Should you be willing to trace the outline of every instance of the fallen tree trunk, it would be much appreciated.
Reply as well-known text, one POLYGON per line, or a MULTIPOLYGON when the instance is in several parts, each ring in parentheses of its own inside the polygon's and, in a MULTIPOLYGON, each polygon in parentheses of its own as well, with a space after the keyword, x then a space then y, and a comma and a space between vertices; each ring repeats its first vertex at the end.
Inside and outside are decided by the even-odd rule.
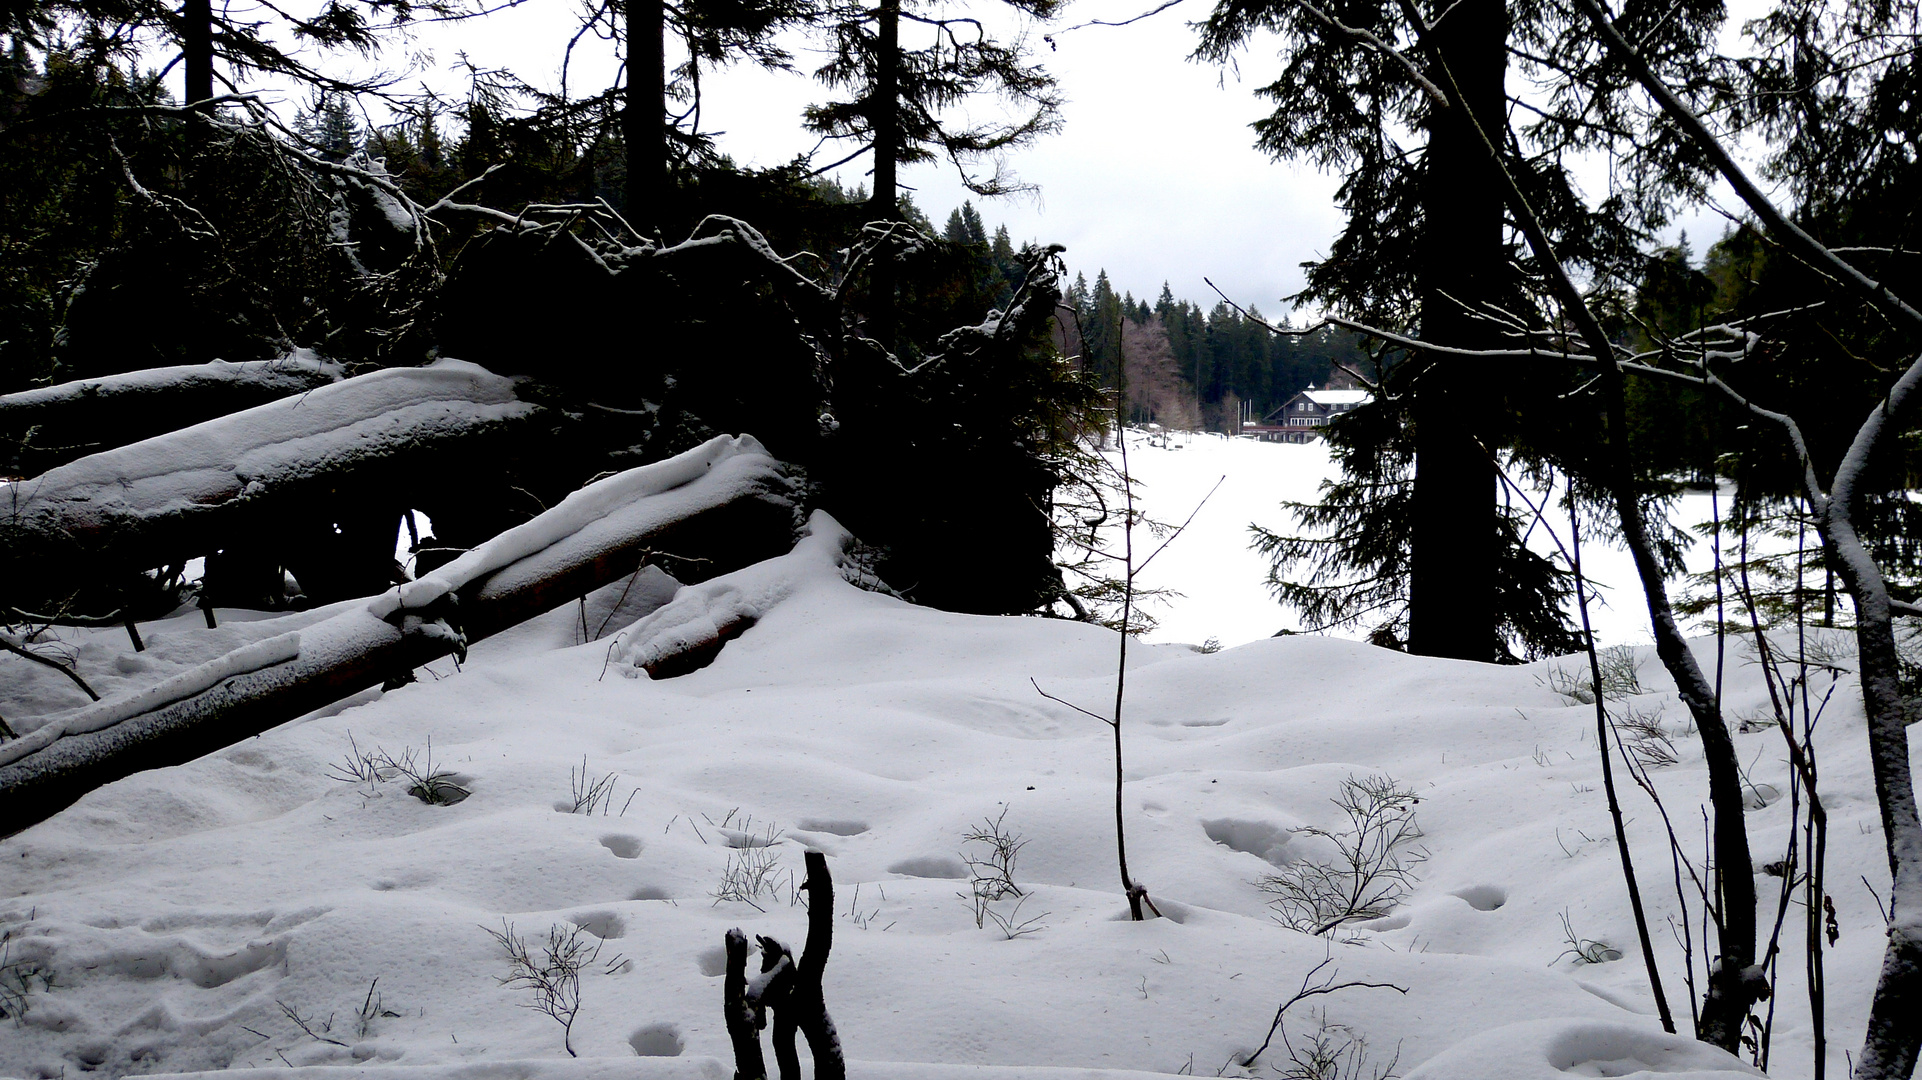
POLYGON ((81 458, 322 387, 345 378, 342 367, 301 350, 275 360, 162 367, 76 381, 0 396, 0 465, 21 476, 34 475, 81 458))
POLYGON ((256 538, 268 544, 286 519, 311 518, 317 506, 365 507, 394 500, 402 491, 427 485, 436 472, 475 468, 475 459, 505 453, 543 409, 517 397, 516 382, 463 362, 444 360, 428 367, 377 371, 84 458, 6 487, 0 511, 0 588, 23 608, 83 581, 124 575, 184 560, 256 538))
MULTIPOLYGON (((442 656, 464 654, 466 645, 636 571, 647 560, 664 552, 699 556, 709 573, 725 573, 774 555, 791 546, 796 516, 794 493, 780 466, 753 439, 720 437, 680 456, 597 481, 542 515, 494 538, 422 579, 345 607, 333 616, 299 631, 292 659, 224 678, 211 688, 92 730, 60 737, 0 768, 0 836, 43 820, 97 787, 141 770, 183 763, 399 676, 442 656)), ((118 703, 89 707, 104 712, 118 703)))

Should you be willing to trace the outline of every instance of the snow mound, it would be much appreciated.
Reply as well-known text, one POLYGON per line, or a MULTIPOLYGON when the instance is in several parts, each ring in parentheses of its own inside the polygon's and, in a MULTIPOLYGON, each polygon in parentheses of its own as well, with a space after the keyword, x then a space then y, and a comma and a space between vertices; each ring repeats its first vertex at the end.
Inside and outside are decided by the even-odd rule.
POLYGON ((614 656, 623 673, 633 677, 647 670, 651 675, 664 660, 700 649, 715 649, 765 616, 773 607, 813 581, 845 585, 839 569, 851 535, 827 513, 816 510, 810 518, 802 539, 790 553, 693 586, 684 586, 668 604, 635 623, 620 635, 614 656))
POLYGON ((693 449, 659 462, 627 470, 583 487, 537 517, 492 538, 445 565, 374 600, 368 608, 377 618, 386 618, 398 609, 422 609, 468 584, 530 556, 538 554, 641 501, 686 486, 718 472, 720 466, 736 459, 745 467, 734 486, 751 483, 774 462, 753 436, 718 436, 693 449))
POLYGON ((1562 1080, 1566 1077, 1674 1077, 1692 1080, 1735 1080, 1766 1075, 1725 1051, 1687 1037, 1614 1022, 1579 1019, 1550 1019, 1511 1024, 1463 1040, 1406 1075, 1408 1080, 1562 1080))
MULTIPOLYGON (((1659 1033, 1600 782, 1592 710, 1552 691, 1558 661, 1503 667, 1424 658, 1311 634, 1264 639, 1206 655, 1172 643, 1128 650, 1123 810, 1130 871, 1173 918, 1128 923, 1116 871, 1114 736, 1106 723, 1038 693, 1103 714, 1114 704, 1118 638, 1109 630, 1061 620, 964 616, 914 606, 847 581, 833 520, 816 516, 792 553, 679 591, 610 649, 618 593, 568 602, 456 665, 437 659, 413 684, 362 697, 179 766, 132 775, 0 843, 0 930, 34 981, 22 1021, 0 1027, 0 1075, 42 1079, 235 1069, 330 1068, 329 1080, 660 1080, 730 1075, 720 945, 730 927, 800 942, 808 922, 795 888, 808 849, 825 853, 837 893, 825 996, 860 1080, 1074 1080, 1234 1074, 1308 976, 1358 984, 1287 1013, 1289 1037, 1365 1038, 1370 1073, 1391 1061, 1427 1080, 1632 1076, 1729 1080, 1756 1075, 1720 1052, 1659 1033), (1407 898, 1383 918, 1315 938, 1276 924, 1263 879, 1329 853, 1323 833, 1347 828, 1334 799, 1350 776, 1388 777, 1419 795, 1422 861, 1407 898), (510 985, 511 961, 491 932, 506 927, 535 945, 574 931, 600 954, 582 980, 569 1060, 561 1027, 510 985), (650 648, 745 615, 756 621, 704 667, 669 680, 613 677, 650 648), (968 861, 986 850, 970 836, 998 826, 1021 848, 1011 876, 1023 891, 976 911, 968 861), (355 762, 375 750, 451 772, 472 797, 432 806, 355 762), (1629 955, 1599 964, 1570 956, 1569 934, 1629 955)), ((1828 871, 1840 936, 1827 967, 1831 1076, 1861 1031, 1881 957, 1887 872, 1855 678, 1844 674, 1817 734, 1831 823, 1828 871)), ((299 630, 303 658, 391 628, 359 602, 252 626, 263 637, 299 630)), ((1772 1048, 1779 1076, 1803 1075, 1813 1045, 1800 964, 1782 963, 1772 1048)), ((144 626, 150 653, 196 659, 239 632, 186 614, 144 626)), ((1673 814, 1695 816, 1706 769, 1681 737, 1676 762, 1650 773, 1673 814)), ((1756 784, 1789 785, 1779 732, 1738 727, 1731 735, 1756 784)), ((1723 692, 1730 716, 1761 715, 1771 700, 1758 668, 1732 653, 1723 692)), ((134 658, 123 632, 71 630, 77 656, 109 672, 134 658)), ((1786 797, 1748 815, 1756 852, 1774 858, 1791 842, 1786 797)), ((615 511, 617 517, 688 497, 762 458, 737 453, 688 485, 615 511)), ((1641 801, 1626 825, 1636 853, 1667 850, 1662 818, 1641 801)), ((549 557, 545 548, 461 588, 462 613, 498 583, 549 557)), ((1671 1005, 1685 1018, 1678 944, 1656 936, 1671 1005)), ((35 687, 0 657, 0 716, 35 687)), ((1672 889, 1646 889, 1651 924, 1682 918, 1672 889)), ((1665 686, 1637 700, 1679 725, 1685 714, 1665 686)), ((554 546, 587 550, 600 521, 554 546)), ((650 604, 666 580, 634 582, 650 604)), ((1259 1075, 1287 1064, 1271 1046, 1259 1075)))
MULTIPOLYGON (((639 1059, 523 1060, 449 1066, 313 1066, 305 1069, 267 1068, 247 1070, 257 1080, 292 1080, 324 1069, 326 1080, 727 1080, 735 1070, 714 1057, 643 1057, 639 1059)), ((1102 1069, 931 1064, 927 1063, 848 1061, 849 1080, 1148 1080, 1168 1077, 1167 1073, 1102 1069)), ((211 1080, 227 1073, 154 1074, 156 1080, 211 1080)))

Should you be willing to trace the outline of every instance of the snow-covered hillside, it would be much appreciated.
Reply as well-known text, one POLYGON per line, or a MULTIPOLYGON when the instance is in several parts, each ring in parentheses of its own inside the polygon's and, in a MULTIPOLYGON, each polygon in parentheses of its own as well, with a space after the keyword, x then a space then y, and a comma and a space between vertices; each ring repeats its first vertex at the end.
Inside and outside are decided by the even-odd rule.
MULTIPOLYGON (((1037 691, 1101 712, 1113 703, 1116 636, 1078 623, 943 614, 858 589, 820 562, 710 667, 671 681, 628 677, 610 639, 584 643, 573 605, 477 647, 462 671, 443 660, 415 684, 302 720, 183 767, 134 775, 0 844, 0 907, 19 1018, 0 1021, 0 1074, 37 1077, 332 1065, 334 1075, 444 1078, 729 1077, 733 1067, 721 1011, 722 934, 732 925, 800 944, 806 920, 793 899, 805 848, 826 851, 837 889, 835 943, 824 986, 856 1077, 1083 1078, 1145 1074, 1250 1075, 1237 1066, 1310 972, 1396 987, 1347 989, 1288 1012, 1287 1035, 1365 1039, 1369 1062, 1411 1077, 1480 1080, 1653 1072, 1699 1078, 1751 1075, 1744 1065, 1656 1026, 1598 781, 1591 710, 1551 690, 1552 663, 1506 668, 1415 658, 1336 638, 1263 638, 1210 655, 1169 643, 1132 651, 1125 722, 1129 864, 1168 918, 1130 924, 1115 868, 1112 746, 1108 729, 1037 691), (1386 777, 1414 793, 1421 838, 1411 894, 1389 915, 1317 937, 1280 926, 1257 880, 1330 853, 1304 826, 1341 829, 1334 799, 1349 779, 1386 777), (559 1023, 532 1009, 494 932, 545 944, 552 927, 601 949, 583 974, 569 1060, 559 1023), (1018 937, 975 915, 964 835, 992 820, 1022 841, 1012 878, 1028 895, 992 903, 1018 937), (448 806, 410 798, 406 779, 337 779, 375 749, 424 769, 426 755, 471 795, 448 806), (1587 964, 1572 952, 1594 942, 1627 957, 1587 964), (591 813, 574 807, 608 776, 591 813)), ((1883 941, 1874 897, 1887 883, 1853 683, 1845 678, 1820 726, 1839 940, 1828 956, 1831 1070, 1858 1039, 1883 941)), ((274 621, 206 630, 197 615, 143 626, 150 652, 134 656, 120 631, 73 633, 81 665, 127 688, 240 638, 271 636, 274 621)), ((1638 708, 1661 714, 1680 760, 1655 772, 1677 820, 1692 824, 1704 772, 1666 678, 1644 653, 1638 708)), ((1760 863, 1781 855, 1788 817, 1781 736, 1767 729, 1736 736, 1760 805, 1748 822, 1760 863)), ((1627 797, 1671 999, 1687 1017, 1658 817, 1632 789, 1627 797)), ((1807 1074, 1810 1031, 1793 953, 1783 960, 1772 1050, 1780 1077, 1807 1074)), ((60 676, 6 659, 0 710, 59 699, 60 676)), ((1726 675, 1731 716, 1767 707, 1755 668, 1734 662, 1726 675)), ((1286 1063, 1278 1041, 1251 1074, 1286 1063)), ((1780 879, 1757 876, 1771 912, 1780 879)), ((1225 615, 1204 632, 1232 641, 1225 615)))

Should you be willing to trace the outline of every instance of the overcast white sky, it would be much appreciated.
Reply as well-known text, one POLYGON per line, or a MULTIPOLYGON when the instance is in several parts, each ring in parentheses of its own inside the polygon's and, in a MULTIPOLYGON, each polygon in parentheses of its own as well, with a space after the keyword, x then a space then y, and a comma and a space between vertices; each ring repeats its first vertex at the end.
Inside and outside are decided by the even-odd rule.
MULTIPOLYGON (((1332 203, 1335 180, 1297 166, 1275 164, 1253 149, 1249 124, 1265 112, 1252 87, 1215 66, 1187 62, 1195 37, 1186 22, 1206 15, 1205 0, 1187 2, 1129 28, 1091 27, 1058 34, 1054 51, 1034 35, 1034 55, 1058 78, 1066 97, 1063 131, 1010 154, 1007 164, 1021 179, 1039 186, 1039 194, 975 201, 989 227, 1005 222, 1014 238, 1064 244, 1069 265, 1092 278, 1106 267, 1116 287, 1152 299, 1166 279, 1179 297, 1211 307, 1215 298, 1201 279, 1209 275, 1238 301, 1277 316, 1287 308, 1278 299, 1301 288, 1300 263, 1324 248, 1341 221, 1332 203)), ((703 129, 722 132, 721 147, 744 165, 777 165, 810 150, 816 140, 800 128, 800 110, 827 93, 808 76, 732 68, 703 78, 703 129)), ((464 49, 475 62, 508 66, 531 80, 557 81, 561 51, 574 24, 575 4, 561 0, 533 0, 459 32, 423 34, 417 45, 431 48, 435 67, 444 70, 464 49)), ((903 171, 917 204, 939 225, 969 195, 950 167, 929 165, 903 171)), ((1126 18, 1150 7, 1135 0, 1083 0, 1070 6, 1062 24, 1126 18)), ((569 81, 582 88, 607 84, 613 61, 586 57, 577 49, 569 81)), ((863 157, 837 173, 845 184, 865 183, 869 162, 863 157)), ((797 50, 797 67, 811 72, 820 57, 797 50)), ((1243 67, 1260 74, 1260 59, 1243 67)))
MULTIPOLYGON (((1279 66, 1272 47, 1257 47, 1242 57, 1238 71, 1187 61, 1196 37, 1188 22, 1205 17, 1210 0, 1193 0, 1128 27, 1086 27, 1061 34, 1059 27, 1097 19, 1121 20, 1154 6, 1151 0, 1077 0, 1056 27, 1056 50, 1034 39, 1035 55, 1057 77, 1066 96, 1063 132, 1011 153, 1007 164, 1021 179, 1039 185, 1039 194, 976 202, 987 224, 1006 223, 1017 243, 1029 240, 1064 244, 1071 271, 1108 271, 1116 289, 1152 300, 1165 279, 1178 297, 1209 308, 1217 299, 1202 279, 1209 276, 1237 302, 1276 317, 1289 309, 1280 299, 1301 289, 1301 263, 1324 253, 1342 221, 1333 201, 1337 180, 1295 163, 1276 163, 1252 148, 1250 124, 1268 111, 1254 91, 1279 66)), ((463 51, 478 65, 507 67, 536 85, 557 86, 563 48, 578 24, 579 0, 529 0, 517 7, 459 27, 434 27, 381 57, 388 66, 405 66, 408 48, 418 51, 419 77, 458 97, 466 83, 450 71, 463 51)), ((732 68, 705 76, 702 127, 721 134, 720 146, 742 164, 775 166, 811 149, 816 141, 800 128, 800 110, 827 93, 807 75, 732 68)), ((905 170, 903 179, 937 227, 968 195, 950 167, 929 165, 905 170)), ((575 50, 569 83, 583 93, 611 84, 616 67, 611 48, 588 41, 575 50)), ((1699 213, 1681 221, 1696 238, 1720 235, 1720 219, 1699 213)), ((865 183, 866 157, 838 171, 844 184, 865 183)), ((797 67, 810 72, 821 60, 796 39, 797 67)))

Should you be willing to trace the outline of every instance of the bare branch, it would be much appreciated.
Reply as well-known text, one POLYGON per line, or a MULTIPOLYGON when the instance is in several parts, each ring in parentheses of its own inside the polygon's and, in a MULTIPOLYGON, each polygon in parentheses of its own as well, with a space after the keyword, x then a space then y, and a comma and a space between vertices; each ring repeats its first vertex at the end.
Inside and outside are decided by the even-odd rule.
MULTIPOLYGON (((1149 10, 1123 20, 1116 21, 1100 20, 1092 20, 1071 26, 1055 33, 1057 34, 1094 26, 1123 27, 1146 19, 1174 7, 1183 2, 1183 0, 1164 0, 1164 2, 1149 10)), ((1053 47, 1054 42, 1054 34, 1043 36, 1053 47)))
POLYGON ((1041 689, 1036 681, 1031 677, 1030 682, 1041 696, 1056 702, 1110 726, 1116 726, 1116 722, 1111 718, 1095 713, 1049 693, 1041 689))
POLYGON ((0 633, 0 650, 18 655, 28 660, 54 669, 60 672, 72 681, 94 701, 99 701, 100 697, 76 670, 68 665, 31 650, 26 642, 6 633, 0 633))

